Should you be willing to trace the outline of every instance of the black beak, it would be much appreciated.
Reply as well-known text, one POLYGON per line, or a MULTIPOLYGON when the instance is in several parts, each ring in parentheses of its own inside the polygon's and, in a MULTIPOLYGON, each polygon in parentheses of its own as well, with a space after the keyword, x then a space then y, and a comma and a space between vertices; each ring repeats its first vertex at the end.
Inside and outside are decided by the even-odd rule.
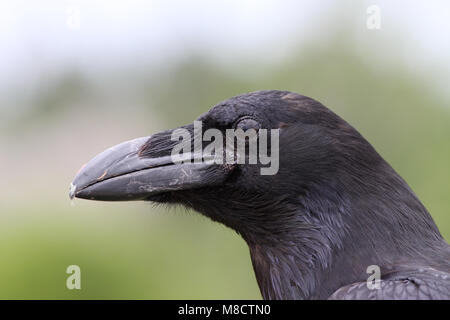
MULTIPOLYGON (((170 140, 170 135, 162 135, 169 140, 164 145, 167 150, 161 150, 160 144, 157 148, 156 156, 151 157, 152 151, 152 136, 139 138, 125 142, 110 148, 96 156, 84 166, 80 170, 71 184, 69 196, 93 200, 115 201, 142 200, 154 195, 171 191, 184 190, 205 187, 209 187, 222 184, 226 178, 228 172, 227 167, 209 161, 176 163, 172 161, 170 146, 174 146, 170 140), (145 145, 146 153, 141 151, 145 145)), ((185 158, 196 158, 190 154, 185 158)))

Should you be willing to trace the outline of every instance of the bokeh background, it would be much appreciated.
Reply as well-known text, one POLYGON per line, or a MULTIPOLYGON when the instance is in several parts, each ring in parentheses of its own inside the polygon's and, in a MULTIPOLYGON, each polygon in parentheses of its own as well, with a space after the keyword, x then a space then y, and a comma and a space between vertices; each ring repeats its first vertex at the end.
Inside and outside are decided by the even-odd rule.
POLYGON ((450 4, 446 1, 222 1, 11 1, 0 1, 0 298, 19 299, 109 299, 180 299, 260 298, 246 245, 234 232, 199 215, 182 209, 158 207, 145 203, 107 203, 76 200, 72 204, 68 197, 69 184, 80 166, 100 151, 119 142, 188 123, 220 101, 241 93, 264 89, 291 90, 317 99, 336 112, 358 129, 405 179, 430 211, 446 239, 450 241, 450 96, 448 88, 450 77, 450 4), (66 289, 66 267, 73 264, 81 266, 82 290, 66 289), (381 29, 367 29, 367 7, 374 4, 381 8, 381 29))

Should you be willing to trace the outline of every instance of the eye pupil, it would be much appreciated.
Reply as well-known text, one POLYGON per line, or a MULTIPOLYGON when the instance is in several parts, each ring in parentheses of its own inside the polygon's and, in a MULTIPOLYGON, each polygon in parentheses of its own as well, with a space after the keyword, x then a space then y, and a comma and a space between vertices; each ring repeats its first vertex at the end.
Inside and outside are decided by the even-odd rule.
POLYGON ((255 120, 251 118, 247 118, 240 120, 236 125, 236 129, 242 129, 244 132, 250 129, 258 130, 260 128, 260 124, 255 120))

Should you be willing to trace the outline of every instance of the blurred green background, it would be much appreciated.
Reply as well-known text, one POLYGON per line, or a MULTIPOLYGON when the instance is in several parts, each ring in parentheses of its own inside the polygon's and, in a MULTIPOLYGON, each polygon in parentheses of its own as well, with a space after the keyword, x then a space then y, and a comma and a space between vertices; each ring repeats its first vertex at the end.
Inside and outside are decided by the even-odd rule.
MULTIPOLYGON (((68 197, 69 184, 80 166, 100 151, 119 142, 188 123, 220 101, 241 93, 264 89, 290 90, 315 98, 343 117, 361 132, 410 185, 431 213, 445 238, 450 241, 450 147, 450 99, 447 91, 449 75, 448 52, 441 46, 433 27, 437 23, 442 36, 449 33, 448 26, 432 15, 419 21, 411 3, 379 1, 382 12, 382 29, 369 31, 366 26, 368 2, 341 1, 339 6, 329 1, 285 2, 230 2, 229 6, 207 2, 156 4, 152 7, 124 2, 114 10, 105 3, 92 6, 85 2, 69 1, 63 5, 44 0, 44 9, 37 6, 26 9, 19 4, 6 6, 13 14, 0 30, 4 42, 0 65, 5 71, 0 82, 0 200, 0 298, 5 299, 167 299, 260 299, 246 243, 234 232, 195 213, 179 208, 155 207, 147 203, 107 203, 76 200, 72 204, 68 197), (82 290, 66 289, 66 267, 73 264, 81 267, 82 290), (165 22, 168 28, 153 28, 150 21, 173 11, 180 13, 165 22), (66 18, 79 10, 81 17, 79 28, 68 28, 66 18), (169 39, 173 45, 160 44, 159 38, 169 39), (106 22, 92 22, 103 17, 112 17, 106 22)), ((436 1, 430 11, 437 15, 449 11, 448 3, 436 1)))

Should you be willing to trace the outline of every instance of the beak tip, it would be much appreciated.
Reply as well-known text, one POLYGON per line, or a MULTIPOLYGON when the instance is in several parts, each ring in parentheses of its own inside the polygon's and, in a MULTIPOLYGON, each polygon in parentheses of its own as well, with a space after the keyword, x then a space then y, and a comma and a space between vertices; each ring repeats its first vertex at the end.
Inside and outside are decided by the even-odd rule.
POLYGON ((77 189, 77 185, 76 185, 72 183, 70 185, 69 196, 71 200, 75 197, 75 194, 77 189))

